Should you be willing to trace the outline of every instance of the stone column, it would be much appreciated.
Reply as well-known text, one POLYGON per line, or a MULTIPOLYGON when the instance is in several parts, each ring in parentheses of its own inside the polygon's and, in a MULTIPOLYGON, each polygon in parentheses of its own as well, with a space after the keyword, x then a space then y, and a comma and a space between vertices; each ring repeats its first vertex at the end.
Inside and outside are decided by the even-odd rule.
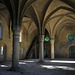
POLYGON ((13 30, 13 47, 12 60, 12 69, 15 69, 19 67, 19 37, 20 31, 18 30, 13 30))
POLYGON ((43 62, 44 60, 44 35, 40 35, 39 38, 39 62, 43 62))
POLYGON ((36 42, 35 45, 35 58, 37 58, 37 53, 36 42))
POLYGON ((50 43, 51 41, 51 59, 54 59, 54 38, 51 38, 50 43))

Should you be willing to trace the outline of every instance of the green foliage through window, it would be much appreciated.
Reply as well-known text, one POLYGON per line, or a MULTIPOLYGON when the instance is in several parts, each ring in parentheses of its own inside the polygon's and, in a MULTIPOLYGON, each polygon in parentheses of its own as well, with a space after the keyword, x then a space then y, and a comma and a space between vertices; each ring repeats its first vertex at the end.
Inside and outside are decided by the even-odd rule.
POLYGON ((71 52, 72 54, 75 53, 75 49, 71 49, 71 52))
POLYGON ((49 37, 47 35, 45 38, 45 42, 48 42, 49 41, 49 37))
POLYGON ((69 34, 68 36, 68 40, 71 41, 74 39, 74 35, 73 34, 69 34))

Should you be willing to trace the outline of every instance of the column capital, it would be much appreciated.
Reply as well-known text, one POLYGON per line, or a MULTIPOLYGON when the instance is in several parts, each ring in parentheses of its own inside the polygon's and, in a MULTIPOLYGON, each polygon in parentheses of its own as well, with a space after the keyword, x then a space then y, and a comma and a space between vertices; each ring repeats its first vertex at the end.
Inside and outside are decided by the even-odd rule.
POLYGON ((44 43, 44 35, 40 34, 42 35, 39 35, 39 41, 43 41, 44 43))
POLYGON ((50 40, 55 40, 55 38, 50 38, 50 40))
POLYGON ((19 36, 20 34, 20 30, 13 30, 13 36, 19 36))
POLYGON ((52 38, 50 40, 51 44, 54 44, 55 40, 56 39, 52 38))
POLYGON ((39 34, 39 36, 44 36, 44 34, 39 34))

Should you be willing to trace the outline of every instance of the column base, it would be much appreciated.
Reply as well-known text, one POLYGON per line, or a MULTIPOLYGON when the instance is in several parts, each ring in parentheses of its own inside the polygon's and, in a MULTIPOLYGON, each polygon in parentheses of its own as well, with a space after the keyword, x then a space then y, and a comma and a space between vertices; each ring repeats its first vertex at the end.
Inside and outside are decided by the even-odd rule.
POLYGON ((10 71, 19 72, 23 74, 24 74, 25 70, 23 68, 19 67, 15 68, 17 67, 12 68, 12 67, 8 70, 6 71, 10 71))
POLYGON ((39 60, 38 63, 44 63, 44 60, 39 60))
POLYGON ((21 68, 19 67, 12 67, 11 66, 10 71, 20 72, 21 70, 21 68))
POLYGON ((51 60, 54 60, 56 58, 51 58, 51 60))

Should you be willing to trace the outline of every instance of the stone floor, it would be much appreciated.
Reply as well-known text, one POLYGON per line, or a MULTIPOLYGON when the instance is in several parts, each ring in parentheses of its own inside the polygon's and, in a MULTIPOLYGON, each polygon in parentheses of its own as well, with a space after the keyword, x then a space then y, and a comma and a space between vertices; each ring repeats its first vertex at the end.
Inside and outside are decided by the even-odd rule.
POLYGON ((64 59, 50 60, 45 60, 45 62, 41 64, 39 62, 38 64, 38 59, 34 59, 30 60, 20 60, 19 62, 21 69, 19 72, 15 72, 7 70, 11 67, 11 62, 8 62, 0 63, 0 75, 34 75, 32 74, 37 75, 75 75, 75 59, 64 59))

